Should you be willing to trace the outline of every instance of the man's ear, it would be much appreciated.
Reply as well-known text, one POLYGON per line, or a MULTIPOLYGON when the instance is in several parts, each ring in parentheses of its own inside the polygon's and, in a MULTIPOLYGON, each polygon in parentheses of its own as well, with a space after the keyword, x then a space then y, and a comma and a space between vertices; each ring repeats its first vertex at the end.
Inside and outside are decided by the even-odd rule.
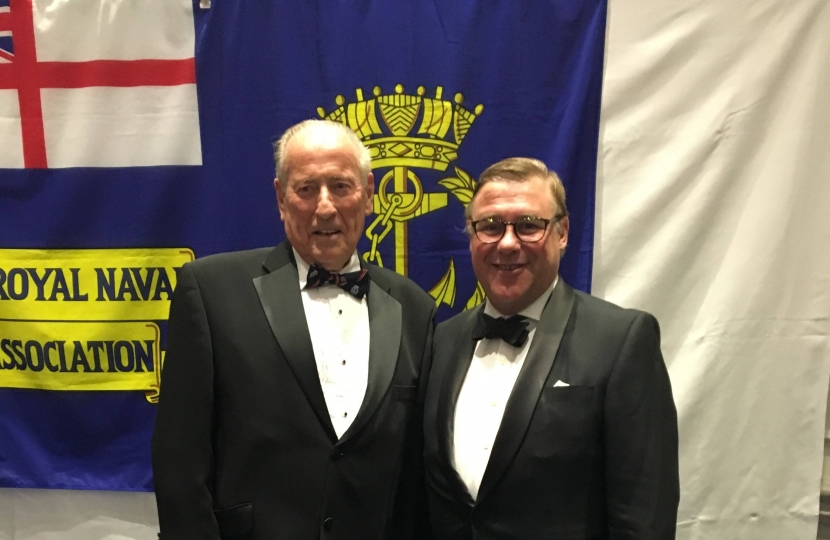
POLYGON ((373 213, 374 203, 373 197, 374 193, 374 178, 373 173, 370 172, 367 177, 366 186, 367 199, 366 203, 365 214, 367 216, 373 213))
POLYGON ((559 243, 559 248, 562 249, 566 248, 568 242, 569 224, 569 218, 566 216, 557 222, 556 226, 560 236, 559 243))
POLYGON ((467 219, 465 226, 465 230, 468 236, 470 250, 473 251, 473 244, 476 239, 475 233, 473 230, 471 220, 467 219))
POLYGON ((285 208, 284 210, 285 198, 285 194, 281 184, 280 183, 278 178, 274 178, 274 183, 277 199, 280 216, 281 221, 284 221, 284 216, 285 208))

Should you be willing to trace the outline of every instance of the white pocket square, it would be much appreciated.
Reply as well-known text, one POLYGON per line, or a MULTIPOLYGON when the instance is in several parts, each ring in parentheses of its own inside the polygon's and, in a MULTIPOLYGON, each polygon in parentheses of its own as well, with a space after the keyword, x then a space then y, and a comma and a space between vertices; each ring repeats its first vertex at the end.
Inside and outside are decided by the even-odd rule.
POLYGON ((570 386, 569 384, 564 382, 560 380, 557 380, 553 387, 566 387, 570 386))

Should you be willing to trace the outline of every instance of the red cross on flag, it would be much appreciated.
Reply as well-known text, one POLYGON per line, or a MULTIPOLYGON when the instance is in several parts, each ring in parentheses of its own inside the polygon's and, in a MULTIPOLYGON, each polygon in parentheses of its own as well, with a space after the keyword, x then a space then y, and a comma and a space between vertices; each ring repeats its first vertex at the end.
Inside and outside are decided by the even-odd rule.
POLYGON ((0 168, 124 167, 166 165, 201 165, 201 151, 194 56, 194 25, 191 0, 77 0, 0 0, 0 168))

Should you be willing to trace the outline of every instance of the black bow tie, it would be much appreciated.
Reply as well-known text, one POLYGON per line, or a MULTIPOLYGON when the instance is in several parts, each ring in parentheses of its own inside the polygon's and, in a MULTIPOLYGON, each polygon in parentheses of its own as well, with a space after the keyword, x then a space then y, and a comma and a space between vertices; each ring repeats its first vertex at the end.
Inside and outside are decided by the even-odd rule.
POLYGON ((312 264, 309 269, 307 278, 306 289, 328 285, 335 285, 341 288, 358 299, 362 299, 368 292, 369 288, 370 277, 366 269, 362 269, 358 271, 341 274, 336 272, 331 272, 316 264, 312 264))
POLYGON ((525 316, 515 315, 509 318, 495 318, 488 315, 484 314, 483 309, 473 332, 473 339, 478 340, 484 338, 491 339, 498 338, 515 347, 520 347, 524 345, 527 340, 529 332, 527 328, 529 320, 525 316))

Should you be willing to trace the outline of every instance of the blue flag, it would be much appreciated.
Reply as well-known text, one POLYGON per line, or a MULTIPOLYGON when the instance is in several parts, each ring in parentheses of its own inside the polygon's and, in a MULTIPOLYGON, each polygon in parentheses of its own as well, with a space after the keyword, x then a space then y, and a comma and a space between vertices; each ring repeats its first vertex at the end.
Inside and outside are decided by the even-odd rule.
POLYGON ((274 194, 273 144, 286 128, 306 118, 328 118, 352 127, 371 151, 376 187, 373 212, 357 251, 364 259, 408 275, 435 298, 441 320, 484 300, 472 271, 462 215, 480 171, 507 156, 540 158, 564 180, 571 219, 569 248, 560 270, 566 282, 589 291, 592 259, 595 181, 606 11, 605 0, 410 2, 299 2, 161 1, 121 7, 108 18, 86 15, 87 6, 69 4, 41 14, 29 0, 0 2, 0 369, 0 486, 121 490, 153 490, 149 448, 163 360, 167 311, 178 268, 193 257, 276 244, 284 238, 274 194))

